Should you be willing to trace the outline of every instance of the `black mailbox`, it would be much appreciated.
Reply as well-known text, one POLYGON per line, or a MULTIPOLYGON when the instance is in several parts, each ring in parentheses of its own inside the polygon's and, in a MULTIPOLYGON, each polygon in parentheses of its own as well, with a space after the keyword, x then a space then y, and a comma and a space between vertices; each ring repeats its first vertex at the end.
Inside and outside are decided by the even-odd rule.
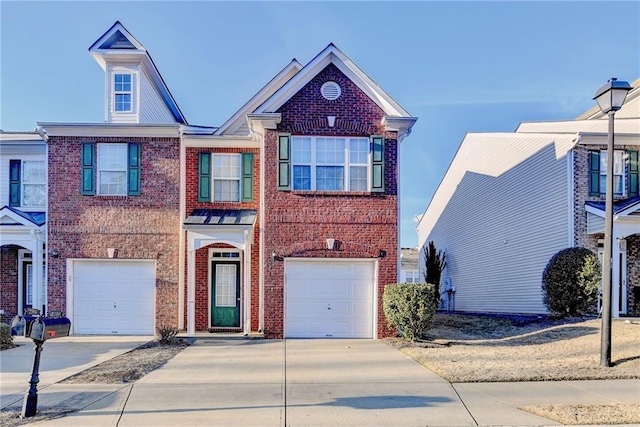
POLYGON ((66 337, 69 335, 70 327, 70 320, 65 317, 39 317, 31 323, 28 337, 34 340, 44 341, 53 338, 66 337))
POLYGON ((29 333, 31 325, 38 316, 32 315, 17 315, 12 319, 11 328, 11 335, 16 336, 20 336, 29 337, 29 333))

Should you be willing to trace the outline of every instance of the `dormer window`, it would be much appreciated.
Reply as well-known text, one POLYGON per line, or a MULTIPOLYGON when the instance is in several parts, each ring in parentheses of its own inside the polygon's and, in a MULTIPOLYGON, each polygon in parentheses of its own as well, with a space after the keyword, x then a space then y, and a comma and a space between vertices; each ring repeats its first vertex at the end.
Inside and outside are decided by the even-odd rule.
POLYGON ((132 112, 132 75, 130 74, 118 73, 114 75, 114 96, 115 112, 132 112))

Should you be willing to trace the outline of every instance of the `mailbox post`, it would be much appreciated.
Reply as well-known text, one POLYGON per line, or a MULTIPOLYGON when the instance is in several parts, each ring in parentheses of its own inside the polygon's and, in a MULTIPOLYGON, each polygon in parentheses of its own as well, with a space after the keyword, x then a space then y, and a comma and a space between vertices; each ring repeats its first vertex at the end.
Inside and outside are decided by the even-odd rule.
POLYGON ((11 331, 13 335, 23 335, 33 340, 35 346, 34 350, 35 352, 29 390, 24 399, 22 410, 22 417, 27 418, 36 415, 38 397, 37 392, 37 385, 39 382, 39 367, 42 348, 44 341, 49 339, 68 336, 70 328, 70 320, 63 316, 61 312, 52 312, 46 317, 24 315, 26 316, 16 316, 12 321, 12 326, 11 331))

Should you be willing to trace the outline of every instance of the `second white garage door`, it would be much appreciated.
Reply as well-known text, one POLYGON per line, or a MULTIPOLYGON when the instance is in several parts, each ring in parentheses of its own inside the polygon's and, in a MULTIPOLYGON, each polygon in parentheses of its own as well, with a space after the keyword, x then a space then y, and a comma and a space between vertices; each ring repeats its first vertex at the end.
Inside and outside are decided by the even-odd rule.
POLYGON ((73 309, 71 313, 72 329, 74 334, 111 334, 154 335, 155 291, 155 261, 134 261, 112 260, 96 261, 74 260, 73 265, 72 288, 71 294, 73 309))
POLYGON ((320 337, 335 338, 374 338, 374 311, 375 261, 361 260, 326 260, 287 260, 285 264, 285 337, 310 338, 320 337))

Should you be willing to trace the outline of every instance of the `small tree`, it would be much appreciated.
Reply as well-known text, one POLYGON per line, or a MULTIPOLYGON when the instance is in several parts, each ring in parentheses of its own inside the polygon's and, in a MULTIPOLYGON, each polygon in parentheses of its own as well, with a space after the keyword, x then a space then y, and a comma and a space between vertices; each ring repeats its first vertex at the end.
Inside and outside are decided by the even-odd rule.
POLYGON ((542 275, 542 286, 543 302, 552 313, 561 316, 577 316, 595 310, 599 287, 601 282, 600 264, 595 254, 586 248, 576 247, 562 250, 555 254, 548 263, 542 275))
POLYGON ((386 286, 383 296, 383 307, 389 328, 396 328, 403 333, 404 338, 409 338, 412 342, 423 337, 431 326, 433 316, 437 307, 433 304, 435 291, 433 284, 417 283, 397 283, 386 286))
POLYGON ((440 304, 440 293, 439 288, 442 272, 446 266, 446 251, 437 251, 434 242, 430 241, 423 249, 425 260, 425 279, 426 283, 434 284, 434 302, 437 310, 440 304))

